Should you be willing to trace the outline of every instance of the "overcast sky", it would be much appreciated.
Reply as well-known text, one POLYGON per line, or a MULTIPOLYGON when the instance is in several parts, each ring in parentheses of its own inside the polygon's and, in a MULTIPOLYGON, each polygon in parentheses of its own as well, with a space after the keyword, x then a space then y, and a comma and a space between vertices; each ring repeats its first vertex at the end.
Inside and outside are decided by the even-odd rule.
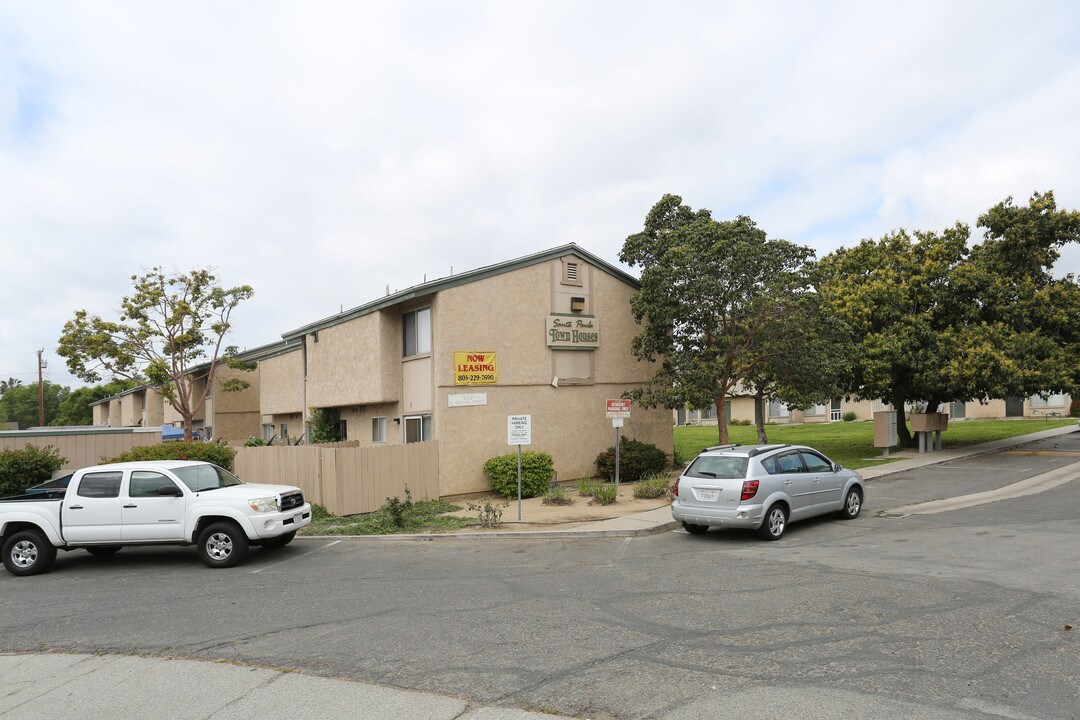
MULTIPOLYGON (((768 234, 828 251, 898 228, 939 229, 959 220, 974 226, 980 213, 1008 196, 1024 204, 1034 190, 1054 190, 1060 207, 1080 208, 1080 5, 1062 2, 601 2, 0 2, 0 377, 36 381, 36 349, 46 349, 48 380, 77 387, 55 350, 63 324, 80 307, 112 319, 133 275, 158 264, 172 268, 214 267, 225 285, 253 285, 256 296, 236 311, 232 343, 249 348, 276 341, 286 331, 424 281, 573 242, 614 264, 625 237, 639 230, 650 207, 669 191, 720 219, 749 214, 768 234)), ((1080 272, 1080 249, 1069 249, 1058 271, 1080 272)))

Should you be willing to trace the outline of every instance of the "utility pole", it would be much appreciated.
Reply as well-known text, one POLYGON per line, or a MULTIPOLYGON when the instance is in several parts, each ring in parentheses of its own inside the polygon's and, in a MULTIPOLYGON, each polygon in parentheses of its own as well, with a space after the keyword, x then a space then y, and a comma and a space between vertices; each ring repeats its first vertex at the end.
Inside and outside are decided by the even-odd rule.
POLYGON ((45 426, 44 417, 43 388, 43 370, 45 363, 42 358, 43 349, 37 350, 38 362, 38 399, 39 421, 39 427, 45 426))

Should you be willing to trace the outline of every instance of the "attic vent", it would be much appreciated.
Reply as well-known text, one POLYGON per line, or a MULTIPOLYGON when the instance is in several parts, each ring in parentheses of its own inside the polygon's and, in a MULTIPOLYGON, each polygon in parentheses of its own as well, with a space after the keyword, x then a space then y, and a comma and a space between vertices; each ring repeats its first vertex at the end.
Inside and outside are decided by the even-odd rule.
POLYGON ((563 260, 563 273, 562 284, 569 285, 581 286, 582 284, 580 273, 580 263, 576 261, 563 260))

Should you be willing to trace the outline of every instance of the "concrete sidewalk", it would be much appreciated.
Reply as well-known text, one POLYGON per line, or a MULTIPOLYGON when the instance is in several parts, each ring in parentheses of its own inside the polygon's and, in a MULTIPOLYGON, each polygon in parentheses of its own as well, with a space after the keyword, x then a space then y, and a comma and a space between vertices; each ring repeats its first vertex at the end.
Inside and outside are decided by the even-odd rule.
MULTIPOLYGON (((151 717, 199 720, 262 720, 268 716, 320 720, 343 717, 377 720, 550 720, 553 715, 520 709, 478 705, 455 697, 392 688, 366 683, 325 678, 280 670, 192 660, 115 655, 47 654, 0 654, 0 719, 142 720, 151 717)), ((460 540, 569 537, 638 536, 667 531, 677 526, 667 506, 646 512, 597 522, 565 531, 558 530, 480 533, 468 535, 384 536, 388 539, 460 540)), ((999 451, 1077 431, 1078 427, 1070 426, 960 449, 924 454, 906 454, 900 461, 859 471, 867 481, 925 466, 999 451)))

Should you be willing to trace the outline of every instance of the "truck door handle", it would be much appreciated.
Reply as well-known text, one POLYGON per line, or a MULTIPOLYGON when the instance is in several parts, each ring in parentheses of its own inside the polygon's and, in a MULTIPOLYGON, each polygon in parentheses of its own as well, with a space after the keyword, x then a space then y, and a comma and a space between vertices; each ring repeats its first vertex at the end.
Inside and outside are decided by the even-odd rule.
POLYGON ((70 510, 74 510, 83 509, 83 506, 76 505, 70 506, 69 507, 70 510))
POLYGON ((123 505, 123 508, 135 508, 139 507, 135 504, 127 504, 123 505))

